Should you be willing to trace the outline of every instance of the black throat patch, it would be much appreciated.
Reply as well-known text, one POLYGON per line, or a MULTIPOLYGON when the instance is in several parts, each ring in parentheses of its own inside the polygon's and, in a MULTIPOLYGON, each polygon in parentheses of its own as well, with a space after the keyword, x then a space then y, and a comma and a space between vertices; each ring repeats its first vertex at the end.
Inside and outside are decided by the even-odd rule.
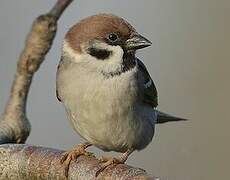
POLYGON ((121 70, 112 72, 101 72, 106 78, 110 78, 112 77, 121 75, 121 74, 126 72, 132 69, 136 66, 136 60, 135 53, 124 53, 123 58, 122 66, 121 70))
POLYGON ((109 58, 112 53, 113 52, 105 49, 100 49, 93 47, 92 47, 88 49, 90 55, 95 57, 96 58, 100 60, 104 60, 109 58))

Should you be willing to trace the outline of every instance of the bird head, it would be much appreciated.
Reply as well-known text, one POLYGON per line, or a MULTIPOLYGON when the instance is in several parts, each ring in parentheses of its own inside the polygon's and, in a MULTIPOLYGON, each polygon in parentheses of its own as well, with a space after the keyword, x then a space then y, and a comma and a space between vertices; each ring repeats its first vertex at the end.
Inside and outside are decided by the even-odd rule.
POLYGON ((128 22, 121 18, 117 16, 109 14, 100 14, 85 18, 71 28, 67 33, 65 37, 63 48, 63 52, 62 56, 66 59, 70 60, 76 63, 83 65, 92 71, 96 71, 106 75, 114 75, 119 74, 128 70, 135 66, 135 54, 136 50, 150 46, 151 42, 144 37, 139 34, 128 22))

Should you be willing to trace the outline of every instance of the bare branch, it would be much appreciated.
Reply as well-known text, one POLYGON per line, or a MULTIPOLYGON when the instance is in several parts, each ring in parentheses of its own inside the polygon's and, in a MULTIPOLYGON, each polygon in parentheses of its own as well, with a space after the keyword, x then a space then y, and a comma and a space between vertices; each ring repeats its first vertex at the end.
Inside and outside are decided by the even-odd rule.
POLYGON ((73 1, 71 0, 58 0, 55 5, 49 13, 39 16, 34 22, 31 29, 31 32, 28 34, 24 49, 20 56, 18 63, 17 70, 14 81, 12 85, 10 98, 9 99, 4 113, 1 118, 0 125, 0 144, 7 143, 24 143, 26 140, 30 132, 30 124, 26 116, 26 109, 27 97, 33 76, 41 64, 44 60, 45 56, 49 50, 51 46, 56 33, 57 27, 57 21, 66 7, 73 1))
POLYGON ((48 13, 51 14, 57 18, 61 18, 60 17, 63 12, 73 0, 58 0, 54 7, 53 6, 52 10, 48 13))
MULTIPOLYGON (((63 180, 67 179, 64 174, 64 167, 60 164, 60 160, 62 156, 63 151, 51 149, 50 148, 38 147, 27 145, 0 145, 0 160, 1 164, 0 169, 0 178, 5 180, 10 179, 36 180, 49 179, 56 179, 63 180)), ((76 161, 72 161, 70 166, 68 179, 72 180, 81 179, 85 179, 89 180, 94 179, 119 179, 146 180, 159 180, 158 178, 154 178, 149 176, 144 170, 121 164, 113 167, 108 168, 96 178, 95 175, 98 169, 100 168, 99 161, 92 157, 92 158, 81 156, 76 161)))

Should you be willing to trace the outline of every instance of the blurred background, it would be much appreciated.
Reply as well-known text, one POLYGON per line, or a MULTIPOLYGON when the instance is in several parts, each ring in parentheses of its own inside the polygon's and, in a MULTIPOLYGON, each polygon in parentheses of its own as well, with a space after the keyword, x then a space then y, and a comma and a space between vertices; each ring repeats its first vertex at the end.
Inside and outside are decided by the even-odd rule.
MULTIPOLYGON (((157 126, 154 141, 143 151, 133 153, 127 163, 145 169, 150 173, 166 180, 204 180, 229 179, 230 145, 230 111, 229 107, 230 97, 230 71, 230 0, 156 0, 152 1, 146 0, 76 0, 65 12, 59 22, 59 28, 52 48, 34 79, 29 96, 27 112, 32 125, 32 131, 26 143, 68 150, 83 140, 72 129, 67 119, 62 105, 57 101, 55 93, 55 79, 56 69, 60 56, 62 41, 68 28, 84 17, 101 12, 113 13, 125 18, 142 34, 154 43, 151 47, 141 51, 138 55, 145 63, 157 86, 159 94, 159 108, 172 114, 190 119, 188 122, 172 123, 157 126)), ((1 0, 0 6, 0 109, 2 113, 6 103, 16 67, 16 63, 24 44, 25 37, 29 30, 32 22, 39 14, 47 12, 57 0, 43 0, 35 1, 25 0, 15 1, 1 0)), ((89 149, 101 155, 101 151, 95 148, 89 149)))

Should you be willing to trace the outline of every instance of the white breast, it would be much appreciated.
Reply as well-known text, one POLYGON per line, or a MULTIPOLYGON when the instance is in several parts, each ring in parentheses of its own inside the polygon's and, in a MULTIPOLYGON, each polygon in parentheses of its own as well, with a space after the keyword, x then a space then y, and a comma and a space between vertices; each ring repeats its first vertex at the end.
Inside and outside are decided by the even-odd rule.
MULTIPOLYGON (((65 62, 58 72, 57 81, 58 92, 65 107, 68 117, 76 131, 87 141, 104 150, 123 152, 132 147, 139 150, 147 146, 151 141, 154 134, 154 126, 156 119, 156 114, 153 108, 143 104, 141 100, 141 91, 139 79, 141 75, 137 67, 134 68, 118 76, 107 78, 90 66, 98 67, 95 63, 102 63, 100 62, 90 63, 94 59, 86 59, 87 57, 81 62, 82 57, 78 57, 77 62, 65 62)), ((112 67, 115 69, 120 67, 120 61, 117 60, 112 62, 114 66, 107 66, 112 67)), ((115 56, 121 56, 119 48, 116 52, 115 56)), ((68 56, 76 56, 72 52, 68 52, 68 56)), ((101 64, 99 67, 105 69, 105 65, 101 64)), ((112 71, 108 67, 107 71, 112 71)), ((73 59, 74 57, 68 57, 73 59)))
POLYGON ((60 93, 69 118, 73 125, 75 130, 84 138, 88 141, 102 149, 110 151, 110 150, 122 152, 132 147, 136 149, 141 149, 148 145, 152 138, 154 133, 154 124, 156 117, 155 111, 151 107, 145 106, 139 101, 139 89, 137 79, 138 70, 136 68, 121 75, 108 79, 103 78, 103 76, 97 76, 95 73, 94 76, 84 74, 82 68, 72 68, 72 70, 61 73, 59 77, 59 81, 62 85, 58 88, 60 93))

